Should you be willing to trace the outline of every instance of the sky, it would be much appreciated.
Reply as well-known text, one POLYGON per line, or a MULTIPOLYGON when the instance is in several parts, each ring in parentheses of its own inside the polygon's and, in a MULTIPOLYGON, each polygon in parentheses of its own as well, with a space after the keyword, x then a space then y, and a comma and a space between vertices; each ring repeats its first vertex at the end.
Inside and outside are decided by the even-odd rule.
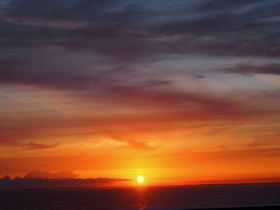
POLYGON ((105 177, 134 179, 139 175, 144 176, 147 185, 229 182, 244 180, 274 180, 280 177, 280 27, 280 2, 276 0, 237 0, 233 1, 215 0, 94 0, 0 0, 0 176, 23 176, 30 171, 39 170, 55 173, 59 171, 71 171, 82 178, 95 177, 105 177))

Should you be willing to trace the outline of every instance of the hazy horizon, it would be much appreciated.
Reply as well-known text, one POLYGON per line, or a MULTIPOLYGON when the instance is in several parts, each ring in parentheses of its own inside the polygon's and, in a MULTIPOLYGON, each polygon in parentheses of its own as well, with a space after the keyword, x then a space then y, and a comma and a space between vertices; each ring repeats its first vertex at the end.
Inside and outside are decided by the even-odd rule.
POLYGON ((3 177, 0 177, 0 189, 62 189, 85 188, 96 188, 135 187, 140 189, 143 187, 164 187, 171 186, 169 187, 184 186, 189 186, 212 185, 234 185, 247 184, 251 185, 260 184, 280 184, 280 178, 278 177, 261 178, 257 179, 219 180, 198 180, 195 182, 191 182, 167 184, 150 184, 146 185, 145 183, 139 184, 136 180, 128 179, 124 177, 90 177, 84 178, 70 171, 50 172, 36 170, 26 173, 23 177, 18 176, 14 177, 7 175, 3 177))

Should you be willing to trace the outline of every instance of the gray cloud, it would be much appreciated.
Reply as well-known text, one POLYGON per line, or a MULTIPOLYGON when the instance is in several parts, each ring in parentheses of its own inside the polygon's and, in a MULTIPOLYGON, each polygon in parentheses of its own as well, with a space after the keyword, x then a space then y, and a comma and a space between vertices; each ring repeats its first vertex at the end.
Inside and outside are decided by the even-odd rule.
POLYGON ((53 172, 48 172, 37 170, 35 171, 31 171, 27 173, 24 177, 26 179, 74 179, 78 177, 79 175, 74 173, 71 171, 64 171, 52 173, 53 172))
POLYGON ((16 1, 6 9, 6 13, 2 15, 2 47, 13 47, 36 48, 44 45, 55 46, 76 51, 91 50, 107 56, 115 57, 123 61, 127 58, 134 59, 149 58, 169 54, 197 54, 215 56, 250 56, 279 57, 280 48, 278 38, 279 32, 274 26, 279 23, 279 1, 236 1, 232 2, 216 1, 206 1, 181 3, 177 0, 173 6, 167 9, 168 0, 159 5, 153 1, 147 1, 145 5, 141 3, 133 3, 129 1, 85 1, 29 1, 28 5, 25 1, 16 1), (136 14, 137 18, 129 17, 136 14), (175 13, 177 18, 171 18, 175 13))
POLYGON ((278 63, 273 63, 261 65, 258 65, 250 63, 240 63, 234 66, 226 68, 226 72, 233 73, 241 74, 245 75, 258 74, 265 74, 280 75, 280 64, 278 63))

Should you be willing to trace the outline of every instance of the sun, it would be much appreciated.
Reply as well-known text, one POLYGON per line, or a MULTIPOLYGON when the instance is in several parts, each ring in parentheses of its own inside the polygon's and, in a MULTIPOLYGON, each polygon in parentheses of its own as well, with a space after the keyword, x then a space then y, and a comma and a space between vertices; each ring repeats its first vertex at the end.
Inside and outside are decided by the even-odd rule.
POLYGON ((138 176, 137 179, 138 184, 139 183, 143 183, 144 181, 144 177, 142 176, 138 176))

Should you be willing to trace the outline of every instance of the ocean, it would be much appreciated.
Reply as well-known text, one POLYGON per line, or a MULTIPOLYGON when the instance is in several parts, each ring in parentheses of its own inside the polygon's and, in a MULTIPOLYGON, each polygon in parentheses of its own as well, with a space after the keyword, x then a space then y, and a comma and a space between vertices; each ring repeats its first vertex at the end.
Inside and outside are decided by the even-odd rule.
POLYGON ((90 189, 58 189, 24 190, 0 190, 0 209, 4 210, 53 210, 73 210, 116 209, 173 209, 188 208, 221 207, 255 206, 266 205, 280 205, 280 184, 254 184, 249 185, 215 185, 193 186, 145 187, 106 188, 90 189))

